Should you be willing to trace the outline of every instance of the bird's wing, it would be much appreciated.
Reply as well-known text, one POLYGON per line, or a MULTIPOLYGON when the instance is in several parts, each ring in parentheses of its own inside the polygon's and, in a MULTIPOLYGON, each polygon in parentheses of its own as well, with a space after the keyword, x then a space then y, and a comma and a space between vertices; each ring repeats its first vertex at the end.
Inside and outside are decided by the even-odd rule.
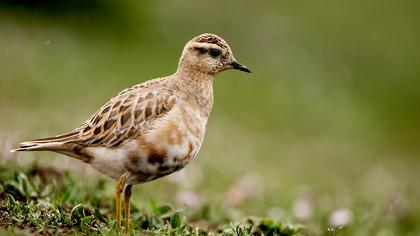
POLYGON ((174 106, 176 99, 170 91, 161 89, 150 90, 141 88, 137 89, 134 87, 123 91, 115 97, 111 99, 77 130, 79 131, 79 139, 74 142, 84 146, 94 146, 115 147, 119 145, 124 141, 139 136, 143 130, 147 129, 147 125, 152 121, 163 116, 174 106))

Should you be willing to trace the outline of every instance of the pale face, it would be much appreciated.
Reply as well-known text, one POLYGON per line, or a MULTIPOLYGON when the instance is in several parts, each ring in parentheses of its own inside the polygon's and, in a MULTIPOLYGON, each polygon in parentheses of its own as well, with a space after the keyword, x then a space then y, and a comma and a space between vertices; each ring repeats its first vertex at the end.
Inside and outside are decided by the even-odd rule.
POLYGON ((221 48, 218 45, 205 43, 192 43, 188 48, 190 58, 190 62, 198 67, 203 71, 209 74, 215 74, 224 70, 229 69, 229 64, 235 61, 230 50, 221 48))
POLYGON ((181 60, 180 66, 184 66, 192 69, 200 71, 207 74, 214 75, 225 70, 230 69, 236 69, 250 73, 250 70, 248 68, 236 62, 236 61, 230 48, 224 40, 217 36, 210 34, 204 34, 199 36, 198 36, 186 44, 182 55, 181 60))

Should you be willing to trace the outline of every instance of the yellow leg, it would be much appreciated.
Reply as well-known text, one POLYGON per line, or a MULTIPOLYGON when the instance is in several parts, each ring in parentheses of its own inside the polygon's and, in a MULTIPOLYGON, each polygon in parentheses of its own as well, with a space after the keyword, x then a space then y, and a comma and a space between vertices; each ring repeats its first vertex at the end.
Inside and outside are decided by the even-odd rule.
POLYGON ((119 179, 116 184, 115 188, 116 196, 116 223, 115 227, 116 231, 118 231, 120 230, 121 220, 121 194, 124 187, 127 176, 126 174, 123 174, 119 179))
POLYGON ((124 192, 124 199, 125 217, 125 230, 128 234, 130 231, 130 222, 129 224, 130 216, 130 200, 132 193, 132 185, 127 185, 124 192))

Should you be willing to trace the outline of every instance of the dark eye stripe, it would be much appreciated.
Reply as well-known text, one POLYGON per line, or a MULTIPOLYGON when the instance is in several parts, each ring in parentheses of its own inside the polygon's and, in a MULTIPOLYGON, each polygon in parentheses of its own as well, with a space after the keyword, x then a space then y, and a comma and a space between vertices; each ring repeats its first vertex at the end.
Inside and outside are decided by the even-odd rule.
POLYGON ((207 51, 207 49, 202 47, 195 47, 193 48, 201 53, 206 53, 207 51))

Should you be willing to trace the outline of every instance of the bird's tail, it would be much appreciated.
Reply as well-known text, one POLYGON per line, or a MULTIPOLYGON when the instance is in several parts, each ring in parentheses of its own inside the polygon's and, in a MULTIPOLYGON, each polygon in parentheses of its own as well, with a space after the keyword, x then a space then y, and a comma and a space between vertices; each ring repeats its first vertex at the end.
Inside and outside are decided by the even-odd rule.
POLYGON ((18 148, 11 150, 11 152, 24 151, 63 151, 63 148, 65 148, 64 144, 70 141, 76 140, 79 132, 76 131, 64 134, 45 138, 37 139, 29 141, 22 142, 20 143, 18 148))

